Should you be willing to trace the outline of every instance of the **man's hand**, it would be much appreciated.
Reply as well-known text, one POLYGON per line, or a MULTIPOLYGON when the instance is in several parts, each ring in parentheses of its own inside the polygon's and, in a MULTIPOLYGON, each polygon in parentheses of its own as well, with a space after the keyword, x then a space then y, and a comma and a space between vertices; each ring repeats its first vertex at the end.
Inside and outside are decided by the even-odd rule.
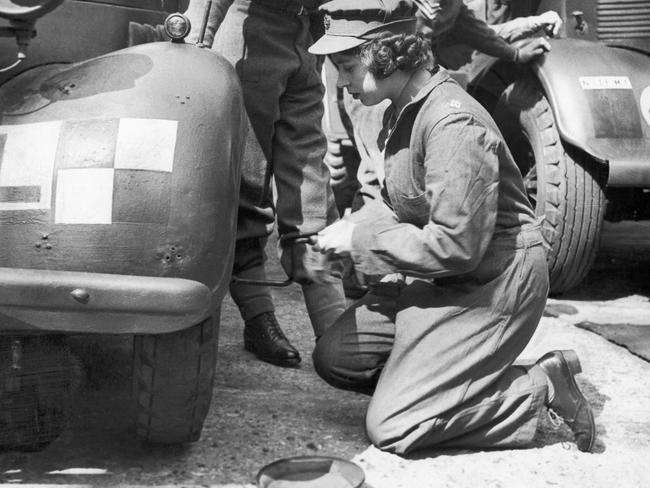
POLYGON ((549 43, 546 39, 539 37, 541 38, 534 38, 527 42, 517 49, 518 54, 515 60, 516 63, 521 64, 527 63, 546 52, 550 51, 551 47, 549 43))
POLYGON ((551 37, 556 37, 559 33, 562 27, 563 22, 559 15, 554 11, 547 11, 542 14, 538 16, 534 17, 534 19, 538 27, 537 30, 542 29, 551 37))

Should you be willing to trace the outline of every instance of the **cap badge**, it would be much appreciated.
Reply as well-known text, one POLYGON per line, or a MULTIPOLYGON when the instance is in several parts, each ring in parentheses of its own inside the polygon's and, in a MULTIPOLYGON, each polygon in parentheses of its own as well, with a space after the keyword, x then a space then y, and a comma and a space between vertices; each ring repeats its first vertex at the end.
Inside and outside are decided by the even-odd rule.
POLYGON ((331 15, 327 14, 325 14, 323 18, 323 24, 326 31, 329 30, 329 29, 331 25, 331 15))

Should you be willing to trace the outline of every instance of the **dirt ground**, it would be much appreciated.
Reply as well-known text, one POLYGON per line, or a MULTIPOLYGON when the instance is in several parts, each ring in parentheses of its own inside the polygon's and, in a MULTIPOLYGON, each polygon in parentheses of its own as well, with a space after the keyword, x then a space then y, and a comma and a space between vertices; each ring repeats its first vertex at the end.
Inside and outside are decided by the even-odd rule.
MULTIPOLYGON (((550 299, 539 329, 521 358, 532 361, 550 349, 575 348, 581 357, 584 373, 577 379, 595 410, 599 438, 595 454, 577 452, 567 428, 556 429, 544 416, 538 438, 532 449, 483 451, 431 451, 408 459, 380 452, 369 445, 362 428, 367 396, 333 389, 317 378, 310 361, 313 340, 298 286, 274 291, 279 316, 287 333, 304 357, 300 368, 285 369, 262 363, 243 350, 241 320, 230 298, 224 301, 216 385, 212 406, 200 441, 186 447, 149 447, 133 439, 129 404, 131 351, 129 338, 77 338, 72 345, 81 367, 81 391, 68 429, 49 447, 38 453, 0 452, 0 481, 9 484, 62 484, 111 485, 252 487, 259 467, 286 456, 317 454, 339 456, 357 462, 367 474, 365 488, 510 487, 650 487, 650 474, 645 466, 650 458, 650 363, 592 332, 575 326, 584 320, 606 324, 634 323, 650 327, 650 225, 610 226, 596 265, 583 285, 567 295, 550 299)), ((275 259, 270 267, 279 273, 275 259)))

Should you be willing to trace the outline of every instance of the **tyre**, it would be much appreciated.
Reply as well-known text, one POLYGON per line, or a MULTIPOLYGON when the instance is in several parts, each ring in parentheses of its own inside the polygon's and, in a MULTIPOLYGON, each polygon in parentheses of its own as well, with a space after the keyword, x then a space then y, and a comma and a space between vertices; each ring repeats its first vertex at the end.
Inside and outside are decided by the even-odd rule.
POLYGON ((0 448, 28 451, 37 451, 43 449, 58 437, 66 426, 71 410, 74 391, 73 362, 68 346, 63 337, 38 336, 40 337, 5 337, 0 340, 0 448))
POLYGON ((542 232, 548 246, 548 261, 550 277, 550 292, 558 294, 573 288, 583 280, 593 263, 598 249, 606 206, 604 187, 606 169, 573 147, 563 146, 549 102, 536 80, 532 78, 524 78, 511 84, 505 89, 496 106, 493 115, 522 173, 527 192, 537 217, 543 217, 542 232))
POLYGON ((136 413, 136 434, 143 440, 154 443, 174 444, 198 441, 211 402, 217 351, 217 319, 210 318, 188 329, 166 334, 152 335, 136 335, 134 340, 133 377, 133 396, 136 413))

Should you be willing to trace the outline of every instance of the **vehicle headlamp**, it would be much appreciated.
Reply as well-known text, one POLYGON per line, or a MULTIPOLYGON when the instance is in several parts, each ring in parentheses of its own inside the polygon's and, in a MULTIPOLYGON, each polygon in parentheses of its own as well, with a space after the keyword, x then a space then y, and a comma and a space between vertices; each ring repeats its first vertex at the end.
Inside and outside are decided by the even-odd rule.
POLYGON ((164 29, 167 35, 175 42, 181 41, 189 34, 191 27, 190 20, 184 15, 180 13, 172 13, 164 20, 164 29))

